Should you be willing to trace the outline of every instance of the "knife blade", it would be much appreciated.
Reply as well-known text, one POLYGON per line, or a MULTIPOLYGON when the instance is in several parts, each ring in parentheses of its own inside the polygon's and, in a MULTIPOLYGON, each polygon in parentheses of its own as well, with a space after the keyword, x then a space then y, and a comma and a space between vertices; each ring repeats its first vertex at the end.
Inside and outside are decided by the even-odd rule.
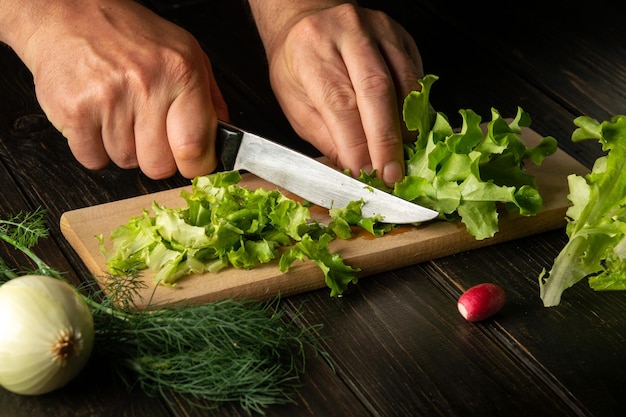
POLYGON ((366 217, 381 216, 383 222, 403 224, 410 223, 419 223, 437 218, 438 212, 415 204, 374 188, 312 158, 265 138, 220 121, 218 125, 216 147, 223 170, 242 170, 250 172, 261 178, 297 195, 310 202, 326 208, 341 208, 347 206, 349 202, 363 200, 362 215, 366 217))

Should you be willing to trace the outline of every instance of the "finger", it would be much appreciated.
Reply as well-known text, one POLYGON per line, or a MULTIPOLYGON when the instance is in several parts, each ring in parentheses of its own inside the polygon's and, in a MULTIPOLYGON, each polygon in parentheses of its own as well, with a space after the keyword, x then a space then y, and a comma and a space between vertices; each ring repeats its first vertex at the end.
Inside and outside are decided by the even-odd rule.
POLYGON ((419 79, 424 76, 423 64, 417 47, 408 34, 399 41, 401 42, 381 41, 379 48, 386 62, 394 82, 396 91, 398 112, 401 119, 401 129, 404 140, 415 140, 415 133, 408 130, 402 119, 402 114, 404 99, 410 92, 421 90, 419 79))
MULTIPOLYGON (((339 162, 337 146, 333 141, 327 126, 314 104, 312 103, 310 94, 299 86, 289 88, 285 88, 283 84, 278 84, 274 81, 273 86, 277 98, 286 117, 297 134, 301 138, 312 144, 316 149, 324 155, 336 166, 345 167, 339 162)), ((278 77, 282 79, 287 77, 278 77)))
MULTIPOLYGON (((309 74, 303 74, 302 79, 307 80, 314 80, 302 85, 311 101, 311 105, 315 108, 324 124, 335 148, 337 162, 341 168, 349 169, 353 176, 358 176, 361 169, 371 171, 371 165, 365 133, 362 126, 356 95, 344 64, 343 59, 337 51, 333 51, 333 55, 325 52, 323 56, 328 57, 323 62, 319 61, 308 68, 309 74)), ((325 153, 325 149, 320 149, 325 153)))
POLYGON ((279 59, 272 61, 270 67, 270 83, 283 112, 298 136, 310 143, 336 166, 344 167, 339 161, 336 145, 333 141, 327 126, 320 114, 318 108, 324 109, 324 102, 319 93, 321 81, 330 78, 323 76, 324 70, 320 67, 319 62, 330 62, 326 59, 320 59, 316 56, 309 60, 307 54, 301 56, 302 48, 296 48, 297 53, 295 57, 290 60, 288 54, 280 55, 279 59))
POLYGON ((384 59, 375 45, 368 41, 366 45, 356 50, 352 49, 344 55, 346 66, 355 91, 360 119, 364 130, 372 166, 387 185, 392 185, 404 177, 404 164, 402 138, 399 114, 394 82, 384 59))
POLYGON ((118 166, 125 169, 135 168, 139 166, 137 158, 134 127, 135 123, 134 116, 134 111, 129 111, 128 107, 121 104, 111 104, 108 109, 102 111, 102 126, 101 133, 103 146, 112 162, 118 166))
POLYGON ((229 115, 227 103, 226 103, 220 90, 209 62, 207 57, 206 61, 210 83, 210 96, 212 103, 214 109, 218 119, 224 121, 229 122, 229 115))
POLYGON ((402 98, 410 92, 420 87, 418 81, 424 74, 422 59, 416 44, 410 34, 401 26, 397 24, 387 16, 379 12, 372 11, 366 15, 370 26, 374 31, 376 40, 378 38, 378 47, 394 80, 397 90, 402 98))
POLYGON ((212 81, 210 67, 205 73, 201 74, 200 82, 193 88, 184 92, 175 99, 167 113, 167 135, 172 154, 180 173, 187 178, 192 178, 196 176, 205 175, 215 170, 217 163, 215 151, 215 135, 218 117, 217 110, 219 108, 220 117, 228 118, 226 107, 216 83, 212 81), (212 91, 218 91, 218 95, 215 99, 218 104, 214 107, 212 91))
POLYGON ((76 128, 57 128, 67 140, 70 149, 76 160, 87 169, 94 170, 102 169, 108 165, 110 160, 102 141, 100 125, 90 125, 86 127, 76 128))
POLYGON ((55 90, 45 89, 46 82, 35 82, 36 94, 42 109, 50 122, 66 139, 69 147, 76 160, 88 169, 97 170, 105 167, 110 161, 102 141, 101 132, 101 124, 97 117, 97 113, 91 110, 92 106, 85 104, 78 96, 69 101, 69 96, 55 94, 55 90))
POLYGON ((151 102, 141 107, 134 126, 135 144, 138 164, 142 172, 151 179, 163 179, 172 176, 176 171, 177 167, 169 145, 166 127, 167 107, 167 102, 161 103, 151 102))

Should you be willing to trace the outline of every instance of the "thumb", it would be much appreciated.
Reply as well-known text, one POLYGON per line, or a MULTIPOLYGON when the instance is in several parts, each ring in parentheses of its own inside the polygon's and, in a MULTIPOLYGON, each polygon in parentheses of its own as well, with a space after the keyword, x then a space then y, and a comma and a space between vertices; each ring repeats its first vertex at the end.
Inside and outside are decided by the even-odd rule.
POLYGON ((190 178, 208 174, 215 170, 217 163, 215 148, 215 137, 218 118, 228 120, 228 113, 226 104, 212 74, 210 68, 202 87, 195 88, 176 97, 168 112, 166 122, 168 139, 172 153, 179 171, 184 177, 190 178))

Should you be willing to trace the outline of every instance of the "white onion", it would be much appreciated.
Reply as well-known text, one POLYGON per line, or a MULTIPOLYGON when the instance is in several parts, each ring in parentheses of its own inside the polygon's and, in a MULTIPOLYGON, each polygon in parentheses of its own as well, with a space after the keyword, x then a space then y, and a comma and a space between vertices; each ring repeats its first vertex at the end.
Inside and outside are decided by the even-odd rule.
POLYGON ((92 315, 86 303, 74 290, 70 285, 50 277, 35 275, 30 275, 12 279, 0 287, 0 385, 9 390, 19 394, 34 395, 43 394, 57 389, 65 385, 81 371, 89 358, 93 347, 94 328, 92 315))

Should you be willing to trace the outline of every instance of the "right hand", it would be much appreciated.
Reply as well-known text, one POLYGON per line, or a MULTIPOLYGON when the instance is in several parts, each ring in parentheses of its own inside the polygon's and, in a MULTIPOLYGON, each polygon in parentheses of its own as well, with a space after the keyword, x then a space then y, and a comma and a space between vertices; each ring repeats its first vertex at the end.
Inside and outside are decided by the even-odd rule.
POLYGON ((190 178, 212 172, 217 164, 214 144, 217 119, 228 120, 228 110, 212 72, 209 60, 197 41, 186 31, 131 0, 83 1, 78 8, 65 1, 51 2, 47 0, 38 5, 42 8, 29 30, 10 44, 33 73, 39 103, 53 125, 65 136, 76 159, 88 169, 101 169, 111 161, 123 168, 140 168, 148 177, 159 179, 171 176, 178 170, 183 176, 190 178))

